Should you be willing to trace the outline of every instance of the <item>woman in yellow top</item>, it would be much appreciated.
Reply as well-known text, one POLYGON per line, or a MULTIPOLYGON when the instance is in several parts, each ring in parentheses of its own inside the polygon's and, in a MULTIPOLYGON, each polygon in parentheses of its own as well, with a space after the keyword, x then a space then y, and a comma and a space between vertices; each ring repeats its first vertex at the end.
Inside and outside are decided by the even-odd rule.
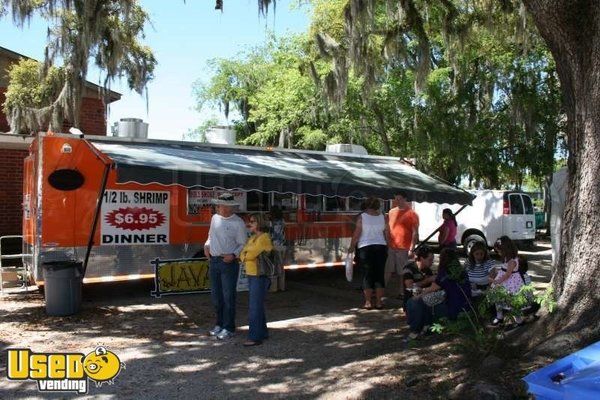
POLYGON ((247 226, 251 234, 240 254, 240 259, 244 264, 248 278, 249 296, 249 330, 248 339, 243 346, 254 346, 262 344, 263 340, 268 338, 264 301, 271 283, 270 278, 258 275, 258 257, 261 252, 273 250, 273 246, 270 236, 265 232, 269 229, 267 222, 261 214, 252 214, 249 218, 247 226))

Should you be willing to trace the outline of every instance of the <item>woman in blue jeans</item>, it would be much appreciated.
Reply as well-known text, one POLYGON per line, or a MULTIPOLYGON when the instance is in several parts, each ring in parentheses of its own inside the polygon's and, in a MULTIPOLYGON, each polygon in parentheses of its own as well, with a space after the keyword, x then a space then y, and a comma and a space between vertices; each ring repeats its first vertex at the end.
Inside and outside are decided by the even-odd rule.
POLYGON ((264 301, 271 282, 269 277, 263 276, 259 276, 258 264, 257 259, 260 253, 273 250, 273 245, 270 236, 266 232, 269 228, 267 221, 259 214, 252 214, 249 218, 247 226, 251 234, 240 254, 240 259, 244 264, 248 278, 249 296, 249 330, 248 339, 243 346, 254 346, 262 344, 263 340, 268 338, 264 301))
POLYGON ((452 320, 456 319, 459 313, 463 311, 468 311, 471 298, 471 288, 466 271, 462 266, 455 251, 451 249, 445 249, 441 251, 437 276, 435 281, 418 296, 412 298, 407 302, 408 320, 410 331, 409 338, 413 339, 417 338, 426 326, 431 325, 432 321, 439 318, 446 317, 452 320), (426 305, 422 299, 423 295, 441 290, 445 290, 445 300, 441 303, 432 307, 426 305))

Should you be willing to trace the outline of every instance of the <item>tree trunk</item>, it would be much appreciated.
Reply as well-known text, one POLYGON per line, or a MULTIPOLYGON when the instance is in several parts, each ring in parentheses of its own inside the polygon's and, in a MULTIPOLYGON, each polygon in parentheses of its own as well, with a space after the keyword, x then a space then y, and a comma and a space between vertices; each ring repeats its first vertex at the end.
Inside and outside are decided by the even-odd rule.
POLYGON ((383 147, 383 151, 385 156, 391 156, 391 148, 388 137, 386 131, 385 123, 385 119, 382 111, 375 105, 373 107, 373 111, 378 128, 380 139, 381 137, 383 147))
POLYGON ((560 258, 552 280, 558 302, 558 311, 547 319, 541 328, 547 337, 555 334, 574 336, 580 345, 600 335, 600 315, 598 311, 600 290, 600 194, 600 3, 596 0, 522 0, 554 57, 563 93, 567 118, 568 150, 569 148, 568 171, 569 186, 562 233, 560 258))

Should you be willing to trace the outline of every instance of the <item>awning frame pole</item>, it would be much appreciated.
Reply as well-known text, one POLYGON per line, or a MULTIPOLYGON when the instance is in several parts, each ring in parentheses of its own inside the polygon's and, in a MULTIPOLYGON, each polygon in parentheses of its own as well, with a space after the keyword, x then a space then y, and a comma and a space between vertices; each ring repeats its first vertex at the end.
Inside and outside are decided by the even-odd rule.
POLYGON ((103 203, 103 199, 107 184, 108 177, 111 166, 112 165, 106 162, 105 166, 100 190, 91 230, 89 237, 86 253, 83 266, 82 275, 82 279, 84 278, 86 273, 90 254, 92 247, 94 243, 94 238, 101 209, 103 203))
MULTIPOLYGON (((421 239, 419 243, 416 247, 415 250, 424 245, 425 245, 428 240, 432 238, 435 234, 439 232, 440 228, 441 227, 437 227, 426 239, 422 240, 421 239)), ((453 216, 456 216, 458 214, 468 206, 467 204, 463 205, 462 205, 460 209, 455 212, 457 213, 453 213, 453 216)))

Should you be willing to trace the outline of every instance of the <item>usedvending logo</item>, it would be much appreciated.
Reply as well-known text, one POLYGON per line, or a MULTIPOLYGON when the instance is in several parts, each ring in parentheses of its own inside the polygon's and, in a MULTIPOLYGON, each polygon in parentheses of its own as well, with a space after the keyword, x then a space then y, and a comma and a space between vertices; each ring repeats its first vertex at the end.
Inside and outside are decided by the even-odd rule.
POLYGON ((88 393, 89 380, 95 381, 96 387, 100 387, 105 383, 112 385, 114 380, 125 367, 117 355, 104 347, 100 346, 86 355, 82 353, 36 353, 28 349, 9 349, 7 375, 9 380, 28 380, 37 381, 39 392, 76 392, 82 394, 88 393))

